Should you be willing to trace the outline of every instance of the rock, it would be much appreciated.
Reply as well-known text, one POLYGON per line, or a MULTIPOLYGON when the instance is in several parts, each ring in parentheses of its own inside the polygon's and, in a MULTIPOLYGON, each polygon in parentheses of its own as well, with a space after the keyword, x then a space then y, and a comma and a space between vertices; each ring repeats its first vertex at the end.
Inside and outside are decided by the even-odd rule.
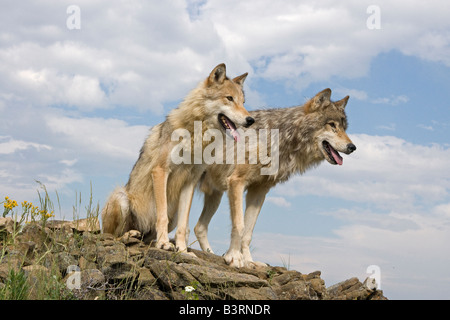
POLYGON ((0 259, 0 283, 5 281, 9 276, 12 269, 15 272, 19 272, 21 269, 22 265, 22 261, 15 257, 11 257, 7 256, 0 259))
POLYGON ((81 279, 81 288, 98 288, 103 287, 106 281, 106 279, 104 275, 100 270, 96 269, 85 269, 87 270, 82 270, 80 275, 81 279))
MULTIPOLYGON (((80 271, 80 279, 79 288, 72 289, 73 294, 80 299, 87 300, 94 300, 105 297, 105 286, 107 282, 105 277, 101 271, 97 269, 88 269, 80 271)), ((68 277, 64 280, 67 281, 68 277)))
POLYGON ((222 257, 213 254, 191 249, 186 253, 161 250, 150 246, 141 241, 141 234, 132 231, 117 239, 112 234, 99 234, 95 219, 93 224, 85 219, 76 222, 64 221, 47 221, 46 228, 37 223, 27 224, 12 240, 13 220, 2 218, 0 222, 0 230, 4 238, 0 238, 0 288, 4 288, 13 270, 17 273, 23 271, 30 284, 30 298, 45 299, 44 293, 37 284, 53 283, 60 280, 59 290, 70 290, 71 296, 80 299, 151 299, 155 300, 184 299, 295 300, 356 299, 386 299, 381 291, 368 279, 362 283, 356 278, 351 278, 327 288, 319 270, 307 274, 277 266, 260 267, 253 269, 243 268, 239 269, 228 266, 222 257), (81 277, 77 288, 64 282, 75 279, 70 277, 81 277), (191 293, 186 291, 187 285, 196 288, 191 293))
MULTIPOLYGON (((79 261, 83 259, 83 267, 80 265, 81 268, 87 268, 89 262, 90 263, 94 263, 98 262, 98 256, 99 256, 98 252, 98 248, 96 244, 91 244, 89 243, 82 246, 81 249, 76 248, 71 250, 71 254, 76 257, 79 257, 79 261)), ((99 249, 100 252, 103 252, 100 254, 106 255, 106 249, 104 252, 103 249, 99 249)), ((106 257, 102 256, 103 260, 106 257)))
POLYGON ((78 266, 79 266, 81 270, 91 269, 95 269, 97 266, 97 265, 94 261, 90 261, 88 260, 83 256, 82 255, 79 259, 79 261, 78 266))
POLYGON ((176 287, 183 288, 192 284, 196 279, 188 272, 190 271, 186 269, 169 260, 163 261, 154 260, 150 263, 146 262, 145 266, 148 267, 151 272, 158 282, 164 289, 173 291, 176 287))
POLYGON ((231 272, 213 268, 209 266, 200 266, 183 263, 179 264, 196 278, 199 282, 207 284, 214 287, 223 286, 225 287, 230 286, 246 286, 255 288, 259 288, 264 286, 268 286, 267 281, 258 278, 252 275, 244 274, 237 272, 231 272))
POLYGON ((288 271, 278 276, 275 276, 272 280, 273 283, 277 285, 282 286, 292 281, 297 281, 301 279, 303 279, 301 273, 297 271, 288 271))
POLYGON ((104 241, 104 243, 100 245, 97 245, 96 256, 97 260, 99 264, 107 266, 113 264, 125 263, 127 260, 127 253, 126 248, 124 244, 120 242, 108 242, 104 241))
POLYGON ((96 218, 92 217, 90 218, 80 219, 73 222, 73 229, 79 232, 81 232, 100 233, 101 231, 99 220, 96 218))
POLYGON ((146 287, 156 285, 157 280, 156 279, 153 275, 148 268, 140 267, 137 271, 139 275, 138 278, 138 285, 141 286, 146 287))
POLYGON ((169 298, 160 290, 154 287, 146 287, 136 292, 135 299, 140 300, 169 300, 169 298))
MULTIPOLYGON (((383 296, 382 291, 368 288, 367 286, 362 283, 355 277, 347 280, 343 281, 328 288, 327 291, 330 299, 337 300, 370 300, 374 299, 381 300, 387 299, 383 296)), ((367 278, 365 282, 367 284, 367 278)))
POLYGON ((67 252, 59 252, 54 255, 54 259, 55 263, 59 270, 62 275, 65 275, 69 266, 74 265, 76 266, 78 262, 76 258, 67 252))
POLYGON ((277 300, 278 297, 274 290, 270 287, 255 288, 247 287, 237 287, 233 288, 225 289, 225 299, 242 300, 277 300))
POLYGON ((49 275, 49 269, 41 265, 30 265, 22 268, 22 269, 25 273, 25 275, 29 277, 38 276, 42 276, 49 275))
POLYGON ((289 282, 279 288, 275 289, 277 294, 281 300, 311 300, 311 297, 308 286, 304 280, 299 280, 295 281, 289 282))
POLYGON ((42 225, 35 223, 31 223, 26 225, 25 225, 19 235, 15 237, 15 242, 18 243, 30 242, 34 242, 37 248, 37 249, 46 250, 44 249, 52 244, 49 244, 53 241, 52 237, 52 233, 50 229, 42 226, 42 225))
POLYGON ((59 230, 69 228, 80 233, 87 232, 96 233, 100 233, 101 230, 99 220, 94 217, 89 218, 81 219, 71 221, 57 220, 53 220, 47 221, 47 227, 53 230, 59 230))
POLYGON ((324 280, 320 278, 315 278, 310 280, 310 283, 311 289, 315 292, 311 295, 318 297, 316 298, 321 300, 326 299, 328 294, 327 293, 324 280))
POLYGON ((119 262, 109 264, 103 267, 101 270, 105 277, 112 281, 130 281, 138 278, 138 273, 135 264, 129 261, 119 262))
POLYGON ((200 260, 192 255, 181 252, 176 252, 170 251, 149 247, 145 254, 145 257, 148 261, 148 259, 153 260, 165 260, 174 261, 172 262, 180 263, 184 262, 185 263, 198 265, 200 264, 200 260))
POLYGON ((0 217, 0 240, 5 236, 9 234, 13 234, 14 231, 18 229, 17 228, 18 224, 14 222, 14 221, 12 218, 8 217, 0 217))

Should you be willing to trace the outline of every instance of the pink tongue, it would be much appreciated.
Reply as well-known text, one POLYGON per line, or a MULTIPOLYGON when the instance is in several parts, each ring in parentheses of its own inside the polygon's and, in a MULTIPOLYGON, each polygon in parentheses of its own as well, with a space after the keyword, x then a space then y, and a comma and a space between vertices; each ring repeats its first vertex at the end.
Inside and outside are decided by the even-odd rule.
POLYGON ((239 140, 240 136, 238 132, 236 131, 238 130, 230 129, 230 132, 233 137, 236 143, 239 140))
POLYGON ((342 165, 343 163, 343 158, 334 150, 335 149, 331 147, 331 149, 330 147, 331 153, 334 159, 337 163, 338 165, 342 165))
POLYGON ((236 143, 239 140, 240 136, 238 132, 233 127, 235 126, 229 122, 227 118, 225 118, 230 129, 230 132, 233 137, 236 143))

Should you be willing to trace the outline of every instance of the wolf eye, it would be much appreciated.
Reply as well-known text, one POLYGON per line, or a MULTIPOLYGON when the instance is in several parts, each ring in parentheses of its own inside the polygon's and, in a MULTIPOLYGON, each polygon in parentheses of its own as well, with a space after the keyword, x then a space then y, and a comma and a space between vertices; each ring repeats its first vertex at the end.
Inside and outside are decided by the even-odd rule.
POLYGON ((226 98, 231 102, 235 101, 234 100, 232 96, 227 96, 226 98))
POLYGON ((336 126, 334 122, 330 122, 328 123, 332 128, 336 128, 336 126))

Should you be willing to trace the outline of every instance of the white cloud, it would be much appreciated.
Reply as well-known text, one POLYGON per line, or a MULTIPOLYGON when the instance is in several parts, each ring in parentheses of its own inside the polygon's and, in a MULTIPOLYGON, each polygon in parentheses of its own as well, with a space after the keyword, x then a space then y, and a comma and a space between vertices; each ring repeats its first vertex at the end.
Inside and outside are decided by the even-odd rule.
POLYGON ((105 107, 105 93, 101 90, 99 80, 94 77, 79 75, 72 76, 61 74, 56 70, 44 69, 40 70, 26 69, 24 70, 18 70, 15 77, 18 86, 22 87, 27 93, 29 98, 33 98, 33 103, 42 106, 57 104, 76 106, 81 109, 85 110, 89 110, 100 107, 105 107))
POLYGON ((243 2, 237 1, 224 1, 212 0, 202 7, 203 18, 213 22, 229 53, 238 55, 251 62, 257 76, 273 80, 283 80, 293 84, 304 86, 314 81, 328 80, 331 76, 341 76, 345 78, 359 77, 367 74, 372 58, 383 52, 397 50, 409 55, 414 55, 428 60, 437 61, 450 65, 449 55, 450 39, 448 32, 450 23, 446 17, 450 12, 444 1, 440 1, 432 6, 425 6, 420 2, 396 2, 382 1, 377 3, 381 12, 381 30, 369 30, 366 25, 369 15, 366 11, 371 2, 367 1, 348 1, 339 3, 327 1, 313 4, 295 1, 285 1, 282 6, 272 1, 243 2), (230 16, 235 19, 230 23, 230 16))
POLYGON ((449 164, 450 150, 439 145, 422 146, 410 143, 402 139, 390 136, 371 136, 363 134, 354 134, 350 136, 358 149, 351 156, 344 156, 344 165, 340 167, 331 166, 324 162, 319 169, 310 171, 302 176, 296 176, 292 178, 285 184, 277 186, 276 193, 293 196, 302 194, 325 195, 336 198, 375 205, 381 208, 404 207, 443 200, 450 196, 450 174, 447 169, 449 164))
POLYGON ((140 148, 149 132, 149 127, 145 126, 130 126, 124 121, 116 119, 92 118, 76 118, 49 116, 46 121, 46 125, 54 134, 59 136, 77 150, 76 154, 95 154, 97 159, 100 158, 104 159, 108 158, 121 159, 136 159, 140 148))
POLYGON ((434 131, 434 130, 433 126, 426 125, 422 124, 418 124, 417 127, 430 131, 434 131))
POLYGON ((398 95, 400 96, 386 97, 380 98, 376 98, 372 100, 372 103, 377 104, 387 104, 395 106, 401 104, 406 103, 410 100, 409 99, 406 95, 398 95))
MULTIPOLYGON (((38 5, 31 2, 20 4, 36 14, 32 16, 26 15, 16 7, 3 8, 0 19, 12 29, 2 30, 0 48, 0 69, 2 73, 2 94, 9 93, 37 106, 61 104, 72 106, 81 110, 91 110, 119 105, 162 113, 162 103, 180 99, 217 64, 226 60, 222 44, 210 22, 191 21, 184 1, 168 2, 123 3, 118 1, 93 3, 89 1, 82 1, 77 3, 81 11, 81 30, 68 30, 65 25, 66 11, 64 4, 45 3, 38 5), (24 22, 14 30, 19 20, 24 22)), ((248 70, 238 70, 242 73, 248 70)))
POLYGON ((71 167, 77 163, 78 161, 78 159, 71 159, 73 160, 63 159, 65 160, 60 160, 60 163, 64 164, 69 167, 71 167))
POLYGON ((283 197, 266 196, 266 201, 270 202, 280 207, 284 207, 287 208, 291 206, 291 203, 288 201, 283 197))
POLYGON ((350 99, 355 99, 363 101, 367 100, 368 96, 367 92, 363 91, 364 90, 351 89, 339 87, 332 90, 336 94, 344 96, 348 95, 352 98, 350 99))
POLYGON ((396 124, 394 123, 390 123, 385 125, 380 125, 375 128, 386 130, 393 131, 397 130, 396 129, 396 124))
POLYGON ((52 148, 53 147, 43 144, 42 144, 20 140, 16 140, 9 136, 0 136, 0 154, 12 154, 20 150, 25 150, 30 148, 34 148, 38 151, 44 150, 51 150, 52 148))
POLYGON ((38 175, 38 180, 44 184, 48 190, 61 190, 71 183, 78 182, 83 182, 83 176, 81 173, 69 168, 65 168, 56 174, 48 174, 44 173, 38 175))
MULTIPOLYGON (((319 4, 300 3, 294 0, 284 2, 282 6, 271 1, 182 1, 170 2, 98 2, 78 1, 81 12, 81 30, 67 30, 65 23, 67 16, 65 4, 24 2, 21 6, 11 5, 2 9, 0 16, 5 27, 0 34, 0 69, 3 75, 1 81, 0 108, 13 97, 34 105, 68 105, 85 111, 116 106, 125 106, 162 113, 164 103, 178 100, 218 63, 227 61, 231 75, 251 72, 247 85, 251 85, 252 77, 286 81, 289 85, 306 86, 312 82, 327 80, 334 76, 352 78, 366 75, 370 68, 371 59, 382 52, 394 50, 450 65, 449 55, 450 37, 447 31, 450 25, 447 17, 450 13, 444 1, 425 7, 420 2, 396 3, 380 1, 382 30, 370 30, 366 28, 367 8, 371 3, 363 1, 351 1, 337 4, 326 1, 319 4), (38 14, 24 14, 21 7, 38 14), (5 100, 6 93, 10 95, 9 100, 5 100), (16 21, 22 21, 19 28, 16 21)), ((396 104, 407 102, 404 96, 387 98, 378 102, 396 104)), ((362 92, 353 92, 355 98, 364 100, 367 96, 362 92)))

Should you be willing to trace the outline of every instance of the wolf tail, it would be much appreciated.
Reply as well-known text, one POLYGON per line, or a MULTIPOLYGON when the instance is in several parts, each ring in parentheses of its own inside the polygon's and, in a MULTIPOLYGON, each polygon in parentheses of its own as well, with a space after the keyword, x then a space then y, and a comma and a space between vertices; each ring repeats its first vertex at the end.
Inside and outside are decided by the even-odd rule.
POLYGON ((124 234, 130 227, 131 220, 130 205, 129 199, 126 190, 122 187, 117 187, 109 197, 101 213, 102 221, 102 229, 103 233, 110 233, 118 237, 124 234))

